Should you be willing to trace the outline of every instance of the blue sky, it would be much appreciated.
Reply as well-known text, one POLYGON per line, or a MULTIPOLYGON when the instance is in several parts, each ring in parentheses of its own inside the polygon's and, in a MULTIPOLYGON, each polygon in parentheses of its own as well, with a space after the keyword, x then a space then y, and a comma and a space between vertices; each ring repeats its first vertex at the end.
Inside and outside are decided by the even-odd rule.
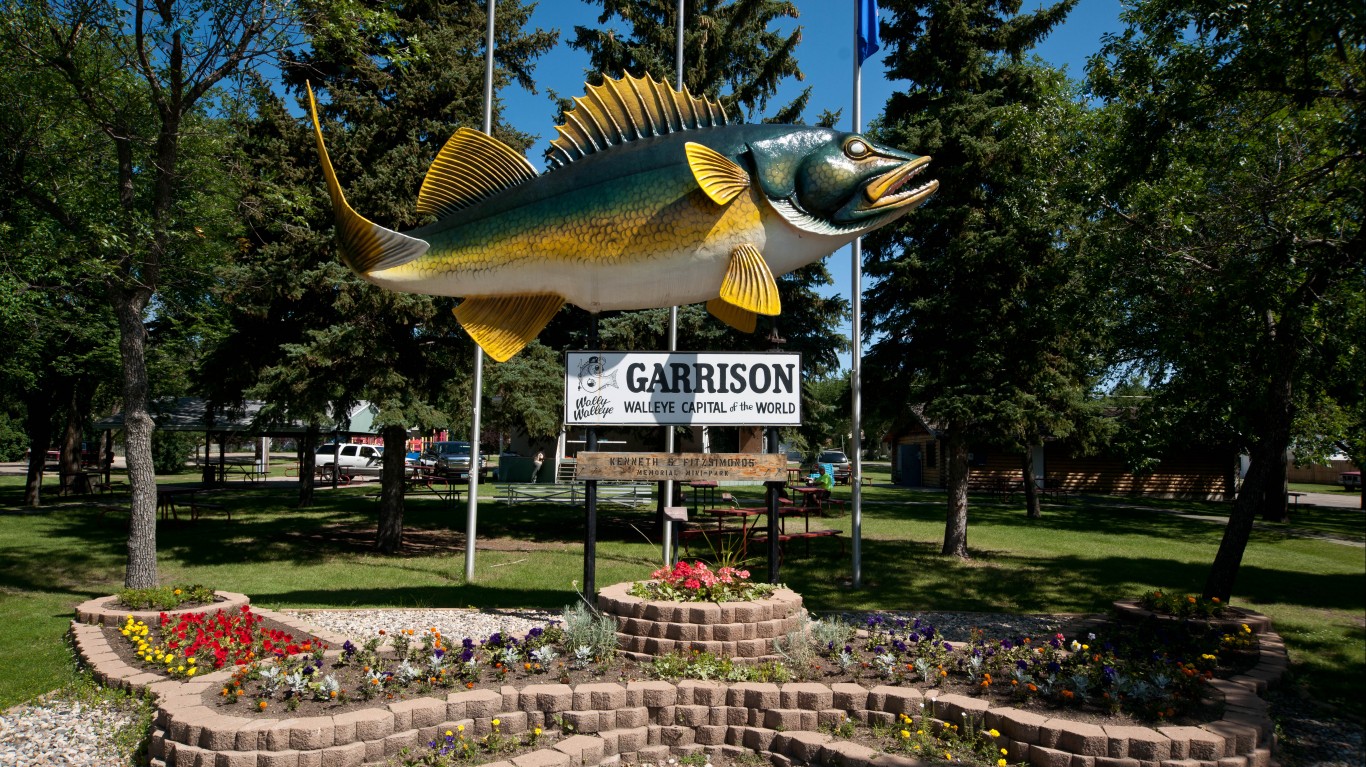
MULTIPOLYGON (((769 104, 772 109, 788 102, 809 85, 813 94, 805 115, 812 122, 825 109, 843 109, 841 129, 851 130, 853 81, 852 60, 854 13, 852 0, 795 0, 802 16, 780 25, 785 31, 800 24, 803 38, 796 52, 799 65, 808 78, 803 82, 790 81, 769 104)), ((553 118, 556 111, 548 96, 551 89, 563 97, 581 96, 588 61, 586 53, 570 49, 562 40, 572 37, 574 25, 595 26, 600 7, 575 0, 541 0, 533 16, 534 27, 561 30, 561 44, 537 62, 536 73, 539 94, 533 95, 515 87, 503 90, 504 110, 500 117, 520 130, 541 138, 528 152, 528 159, 540 169, 545 148, 554 136, 553 118)), ((1066 68, 1074 80, 1083 77, 1086 58, 1100 48, 1102 34, 1120 32, 1120 0, 1081 0, 1066 21, 1034 51, 1046 61, 1066 68)), ((862 68, 863 125, 878 115, 889 95, 900 86, 886 77, 881 58, 885 51, 870 58, 862 68)), ((837 283, 827 291, 848 297, 852 279, 849 247, 830 255, 827 266, 837 283)), ((841 357, 847 368, 848 354, 841 357)), ((1039 6, 1025 6, 1026 12, 1039 6)))

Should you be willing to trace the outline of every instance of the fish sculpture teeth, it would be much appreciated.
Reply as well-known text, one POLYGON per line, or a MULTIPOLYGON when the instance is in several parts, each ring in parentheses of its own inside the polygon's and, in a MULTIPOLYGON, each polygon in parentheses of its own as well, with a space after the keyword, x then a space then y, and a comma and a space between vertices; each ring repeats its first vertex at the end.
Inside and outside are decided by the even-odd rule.
POLYGON ((879 145, 858 134, 804 126, 731 123, 719 103, 676 90, 652 78, 627 76, 588 88, 557 129, 549 171, 539 175, 520 153, 480 132, 460 127, 435 158, 418 194, 417 211, 434 216, 434 222, 402 234, 372 223, 350 208, 327 153, 311 87, 310 107, 321 163, 332 203, 341 259, 363 279, 396 291, 464 297, 454 312, 460 324, 491 358, 504 362, 535 338, 566 301, 592 312, 654 308, 703 302, 715 317, 742 331, 753 332, 758 315, 776 315, 782 311, 775 278, 826 256, 857 237, 896 220, 930 198, 939 183, 917 180, 931 160, 879 145))

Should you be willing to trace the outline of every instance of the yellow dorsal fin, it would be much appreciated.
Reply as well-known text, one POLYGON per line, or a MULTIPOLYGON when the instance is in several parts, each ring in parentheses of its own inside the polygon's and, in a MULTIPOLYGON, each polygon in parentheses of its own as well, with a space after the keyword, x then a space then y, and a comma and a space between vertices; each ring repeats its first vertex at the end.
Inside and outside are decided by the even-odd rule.
POLYGON ((706 146, 693 142, 686 142, 685 150, 690 168, 696 181, 709 198, 721 206, 727 204, 748 189, 750 180, 745 170, 726 157, 706 146))
POLYGON ((444 215, 473 204, 498 192, 536 178, 537 172, 523 156, 501 142, 478 131, 462 127, 445 144, 434 160, 422 184, 417 201, 417 212, 424 214, 444 215))
POLYGON ((306 83, 316 143, 333 210, 340 255, 344 263, 355 272, 363 276, 407 263, 420 257, 429 249, 427 242, 379 226, 357 213, 346 200, 325 145, 317 112, 316 100, 310 84, 306 83))
POLYGON ((706 302, 706 308, 714 317, 733 328, 745 333, 753 333, 757 325, 757 315, 753 312, 728 303, 719 297, 706 302))
POLYGON ((625 76, 616 80, 604 76, 602 85, 586 87, 585 96, 574 99, 575 107, 565 114, 565 124, 555 127, 560 136, 551 142, 551 167, 559 167, 585 156, 625 142, 688 130, 714 127, 729 124, 724 108, 717 101, 693 96, 685 89, 680 92, 648 75, 644 77, 625 76))
POLYGON ((536 337, 564 303, 562 296, 550 294, 468 297, 453 312, 463 328, 487 354, 497 362, 505 362, 536 337))
POLYGON ((772 316, 781 313, 781 303, 775 280, 761 253, 752 244, 742 244, 732 251, 730 264, 720 290, 720 298, 730 304, 755 313, 772 316))

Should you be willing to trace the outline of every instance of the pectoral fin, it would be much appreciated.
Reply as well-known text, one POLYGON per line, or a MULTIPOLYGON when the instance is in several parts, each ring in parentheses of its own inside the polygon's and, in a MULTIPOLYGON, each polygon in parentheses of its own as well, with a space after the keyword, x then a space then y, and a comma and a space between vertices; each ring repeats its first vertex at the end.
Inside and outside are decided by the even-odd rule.
POLYGON ((503 362, 510 358, 536 337, 564 303, 564 299, 558 295, 527 295, 466 298, 453 312, 463 328, 494 361, 503 362))
POLYGON ((757 325, 757 315, 753 312, 730 304, 720 298, 707 301, 706 306, 708 311, 720 321, 744 333, 753 333, 757 325))
POLYGON ((781 304, 775 280, 761 253, 753 245, 745 244, 736 247, 732 252, 730 264, 720 290, 720 299, 744 310, 765 315, 778 315, 781 311, 781 304))
POLYGON ((746 171, 726 157, 704 145, 693 142, 689 142, 684 145, 690 168, 696 181, 709 198, 718 204, 726 205, 748 189, 750 180, 746 171))

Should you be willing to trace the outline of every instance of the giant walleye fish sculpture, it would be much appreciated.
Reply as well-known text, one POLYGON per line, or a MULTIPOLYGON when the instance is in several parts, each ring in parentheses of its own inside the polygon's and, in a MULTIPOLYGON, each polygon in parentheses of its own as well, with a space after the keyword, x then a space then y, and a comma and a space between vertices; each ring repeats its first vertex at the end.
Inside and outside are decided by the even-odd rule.
POLYGON ((761 124, 730 124, 721 106, 651 79, 626 77, 586 89, 552 143, 552 169, 540 176, 521 154, 483 133, 461 127, 443 147, 426 175, 417 200, 417 212, 437 216, 435 222, 405 233, 388 230, 360 216, 347 203, 328 156, 310 89, 311 111, 321 160, 334 210, 342 260, 363 279, 396 291, 465 297, 454 313, 461 325, 493 359, 504 362, 537 336, 565 301, 592 312, 654 308, 706 301, 710 313, 742 331, 753 332, 757 316, 781 312, 775 277, 822 258, 856 237, 905 215, 935 192, 938 182, 911 183, 931 160, 876 145, 861 136, 822 128, 761 124))

